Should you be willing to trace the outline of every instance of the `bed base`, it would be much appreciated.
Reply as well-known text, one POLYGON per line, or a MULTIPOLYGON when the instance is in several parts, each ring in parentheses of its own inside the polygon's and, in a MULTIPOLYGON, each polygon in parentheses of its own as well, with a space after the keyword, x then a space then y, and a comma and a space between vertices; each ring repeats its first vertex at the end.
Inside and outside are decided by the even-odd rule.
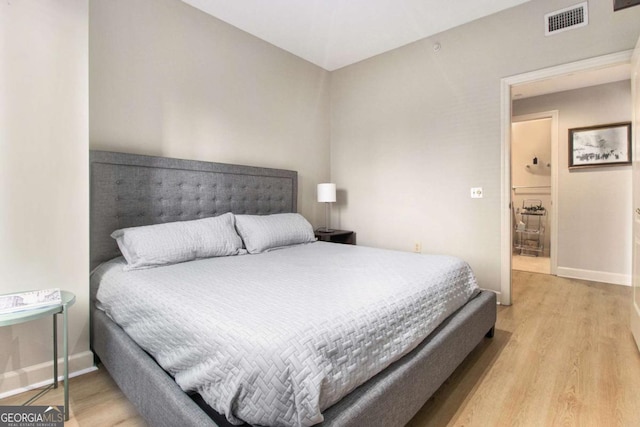
MULTIPOLYGON (((466 357, 484 338, 493 336, 496 318, 496 297, 493 292, 483 291, 448 318, 417 348, 361 386, 324 412, 325 421, 318 426, 354 427, 359 426, 404 426, 453 372, 466 357)), ((226 426, 226 421, 216 423, 191 397, 184 393, 170 376, 118 326, 101 311, 93 307, 92 349, 120 388, 151 426, 226 426)))
MULTIPOLYGON (((112 231, 120 228, 182 220, 190 220, 218 215, 227 212, 238 214, 267 214, 297 211, 297 172, 293 171, 100 151, 90 151, 91 168, 91 269, 119 254, 116 243, 110 236, 112 231)), ((404 426, 485 336, 490 335, 496 319, 496 298, 494 293, 485 291, 478 295, 446 320, 416 349, 355 390, 325 412, 323 426, 404 426)), ((91 348, 120 388, 151 426, 228 426, 224 417, 217 423, 182 390, 169 375, 118 326, 94 306, 97 289, 91 286, 91 348)))

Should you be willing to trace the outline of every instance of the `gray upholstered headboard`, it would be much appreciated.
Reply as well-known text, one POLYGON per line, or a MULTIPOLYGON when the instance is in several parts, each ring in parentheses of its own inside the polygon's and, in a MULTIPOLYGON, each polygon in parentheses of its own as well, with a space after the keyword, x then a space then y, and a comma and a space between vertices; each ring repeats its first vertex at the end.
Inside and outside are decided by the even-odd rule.
POLYGON ((90 209, 90 250, 91 270, 101 263, 120 254, 115 241, 109 236, 113 231, 120 228, 209 217, 228 212, 239 214, 265 214, 297 212, 297 171, 284 170, 177 159, 100 151, 90 151, 91 202, 90 209))

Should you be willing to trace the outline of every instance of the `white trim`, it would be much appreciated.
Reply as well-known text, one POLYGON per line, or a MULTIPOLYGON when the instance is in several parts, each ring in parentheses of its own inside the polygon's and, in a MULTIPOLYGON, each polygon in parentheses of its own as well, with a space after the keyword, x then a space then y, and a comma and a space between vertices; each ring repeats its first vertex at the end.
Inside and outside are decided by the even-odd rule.
POLYGON ((631 77, 632 91, 633 115, 632 121, 634 130, 632 133, 633 141, 633 158, 632 172, 633 176, 632 180, 633 188, 632 186, 633 232, 632 259, 632 308, 630 318, 630 327, 634 340, 639 351, 640 351, 640 308, 639 304, 640 300, 638 293, 640 290, 640 216, 638 211, 636 210, 640 204, 640 183, 637 178, 640 171, 640 136, 638 132, 640 128, 640 39, 639 37, 632 57, 631 77))
POLYGON ((521 74, 501 79, 501 187, 501 282, 500 286, 501 292, 501 304, 506 305, 511 305, 511 244, 512 240, 510 198, 511 200, 511 134, 510 130, 511 124, 511 87, 518 84, 527 83, 546 79, 575 72, 607 67, 612 65, 630 63, 633 50, 628 50, 621 52, 615 53, 521 74))
MULTIPOLYGON (((52 383, 53 361, 49 361, 17 370, 4 373, 0 376, 0 399, 45 386, 52 383)), ((92 351, 86 351, 69 356, 69 376, 70 378, 97 370, 94 364, 94 357, 92 351)), ((58 359, 59 366, 58 373, 63 372, 63 358, 58 359)), ((60 375, 59 380, 64 378, 60 375)))
POLYGON ((589 270, 569 268, 567 267, 558 267, 557 274, 560 277, 583 280, 606 283, 627 286, 631 286, 631 276, 623 274, 589 270))
POLYGON ((511 204, 511 92, 512 78, 501 79, 501 189, 501 270, 500 303, 503 305, 511 305, 512 243, 513 239, 511 223, 511 217, 512 213, 511 204))
POLYGON ((551 187, 551 202, 552 206, 550 218, 550 273, 556 276, 558 265, 557 255, 558 247, 558 213, 559 209, 558 192, 558 187, 559 137, 558 133, 559 127, 559 110, 548 111, 512 117, 512 123, 547 118, 551 118, 552 122, 551 127, 551 187))

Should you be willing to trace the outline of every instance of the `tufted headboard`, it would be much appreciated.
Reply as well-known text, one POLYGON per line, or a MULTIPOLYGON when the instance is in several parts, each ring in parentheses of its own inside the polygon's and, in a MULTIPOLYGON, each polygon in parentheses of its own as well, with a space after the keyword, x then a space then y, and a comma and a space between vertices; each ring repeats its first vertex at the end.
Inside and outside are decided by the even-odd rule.
POLYGON ((139 155, 92 150, 90 154, 90 265, 91 271, 101 263, 120 254, 116 241, 109 236, 113 231, 120 228, 209 217, 228 212, 239 214, 264 214, 297 212, 297 172, 293 171, 139 155))

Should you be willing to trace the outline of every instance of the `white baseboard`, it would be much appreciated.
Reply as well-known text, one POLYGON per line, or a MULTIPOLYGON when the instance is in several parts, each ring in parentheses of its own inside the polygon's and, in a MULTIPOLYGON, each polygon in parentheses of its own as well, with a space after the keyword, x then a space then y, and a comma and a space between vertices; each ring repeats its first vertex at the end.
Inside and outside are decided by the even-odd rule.
POLYGON ((557 276, 561 277, 585 280, 620 285, 627 286, 631 286, 631 276, 623 274, 606 272, 561 267, 557 267, 557 276))
MULTIPOLYGON (((50 361, 17 370, 4 373, 0 375, 0 399, 51 384, 53 377, 53 361, 50 361)), ((93 354, 90 350, 85 352, 74 354, 69 356, 69 377, 75 377, 95 370, 93 354)), ((59 357, 58 364, 59 381, 63 379, 63 359, 59 357)))

